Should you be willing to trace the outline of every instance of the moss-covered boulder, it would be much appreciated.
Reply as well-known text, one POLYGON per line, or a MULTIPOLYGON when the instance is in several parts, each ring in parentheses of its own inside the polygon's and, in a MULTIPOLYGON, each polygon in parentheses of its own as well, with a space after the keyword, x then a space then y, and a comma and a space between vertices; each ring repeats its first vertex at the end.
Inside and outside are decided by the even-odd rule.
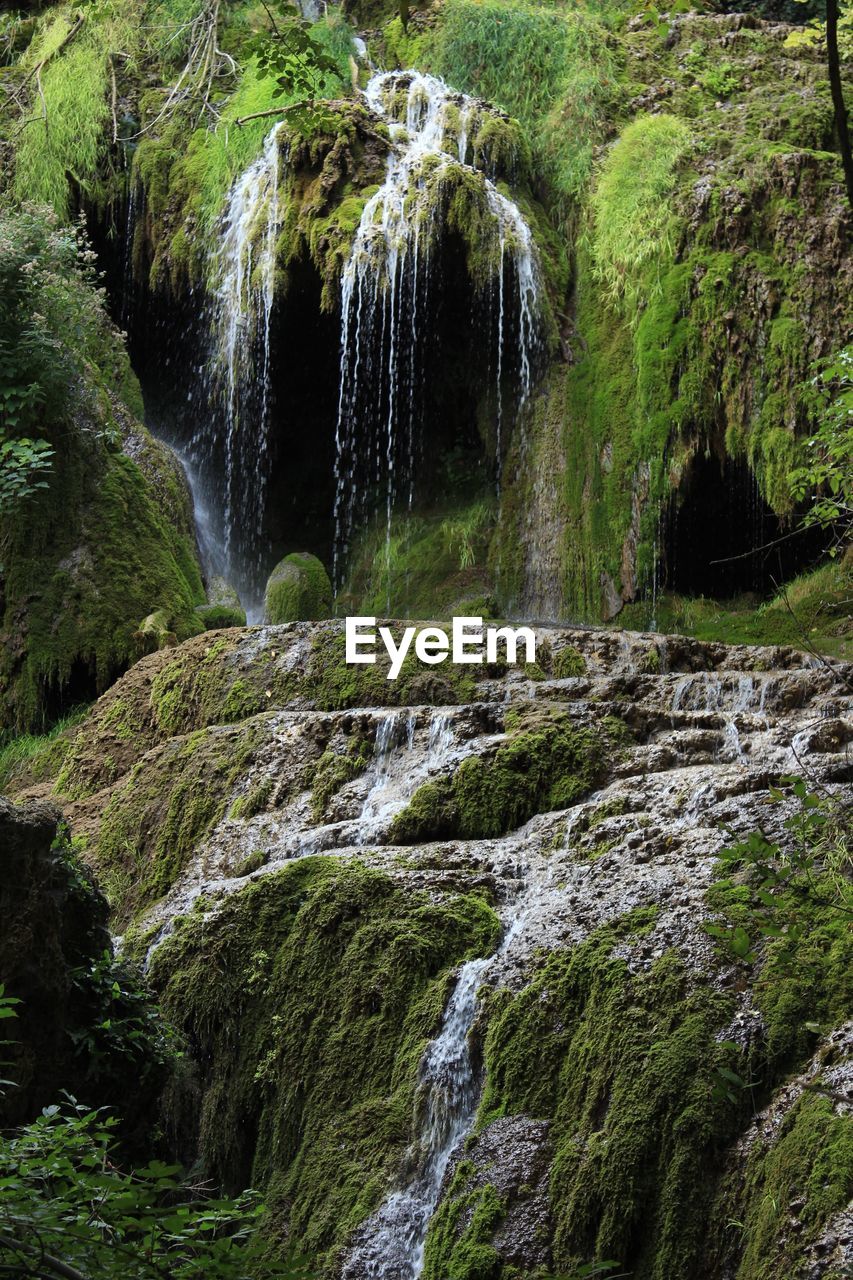
POLYGON ((320 560, 311 554, 295 552, 288 555, 273 570, 266 584, 264 606, 264 621, 270 624, 278 624, 300 621, 319 620, 330 616, 332 611, 333 592, 328 573, 320 560))
POLYGON ((196 607, 196 612, 206 630, 245 626, 247 620, 245 611, 239 605, 235 607, 221 604, 209 604, 196 607))

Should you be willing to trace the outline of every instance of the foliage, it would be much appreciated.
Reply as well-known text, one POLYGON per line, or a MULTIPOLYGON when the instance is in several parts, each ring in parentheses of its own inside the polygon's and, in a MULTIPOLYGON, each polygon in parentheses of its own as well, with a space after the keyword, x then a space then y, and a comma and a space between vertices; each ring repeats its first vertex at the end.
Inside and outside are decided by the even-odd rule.
POLYGON ((0 515, 7 515, 23 500, 38 490, 48 488, 44 474, 50 467, 55 452, 47 441, 30 439, 26 437, 9 440, 0 437, 0 515))
POLYGON ((0 1138, 0 1266, 7 1275, 37 1275, 46 1280, 158 1280, 262 1280, 296 1275, 290 1268, 270 1260, 258 1232, 264 1208, 251 1191, 234 1200, 217 1199, 181 1179, 179 1167, 156 1160, 131 1172, 121 1169, 116 1148, 117 1120, 100 1110, 90 1110, 71 1099, 63 1105, 50 1106, 33 1122, 0 1138))
POLYGON ((660 291, 660 275, 674 252, 676 221, 670 205, 678 165, 691 146, 690 128, 675 115, 641 116, 627 126, 609 152, 591 196, 591 248, 593 275, 602 283, 609 299, 634 323, 651 292, 660 291))
POLYGON ((108 368, 121 369, 123 358, 118 339, 106 315, 103 293, 93 288, 91 252, 81 232, 60 225, 57 217, 46 210, 28 204, 21 211, 0 213, 0 516, 8 514, 30 495, 47 487, 47 477, 55 458, 55 445, 33 433, 42 430, 46 419, 68 412, 74 397, 74 383, 90 359, 98 359, 108 368))
POLYGON ((796 502, 810 501, 810 505, 804 517, 804 525, 818 525, 834 532, 837 541, 832 550, 835 554, 853 532, 853 346, 847 346, 836 355, 821 362, 818 371, 804 390, 806 404, 818 426, 816 431, 803 445, 809 461, 791 471, 790 480, 793 497, 796 502))
POLYGON ((70 730, 84 718, 88 711, 88 707, 82 707, 70 711, 56 723, 48 733, 40 735, 24 734, 11 736, 5 742, 0 735, 0 790, 5 789, 21 775, 37 780, 57 771, 71 745, 70 730))
MULTIPOLYGON (((298 39, 310 42, 299 83, 288 86, 287 71, 291 56, 272 35, 254 36, 244 44, 239 78, 229 95, 218 104, 216 124, 211 128, 200 128, 177 110, 174 117, 158 124, 154 112, 158 102, 144 103, 144 134, 134 157, 134 172, 145 188, 149 206, 159 222, 154 231, 152 279, 167 267, 175 281, 179 272, 199 266, 195 259, 200 245, 188 242, 182 218, 175 219, 176 210, 199 219, 208 227, 219 215, 232 182, 258 155, 277 115, 282 120, 290 120, 290 108, 304 101, 301 91, 310 77, 315 101, 340 96, 348 80, 348 59, 352 36, 347 24, 332 17, 305 30, 300 24, 298 39), (161 239, 160 219, 170 230, 170 237, 161 239), (275 70, 280 63, 284 71, 277 78, 275 70)), ((307 112, 301 121, 304 127, 311 125, 307 112)), ((299 125, 299 114, 294 112, 294 126, 299 125)))
POLYGON ((390 539, 384 519, 366 530, 359 538, 349 562, 349 575, 337 603, 340 612, 437 619, 461 613, 488 616, 492 609, 486 565, 489 539, 495 525, 495 512, 490 498, 467 503, 463 500, 444 514, 413 512, 393 517, 390 539))
POLYGON ((18 197, 51 206, 64 219, 71 210, 71 184, 91 198, 98 196, 99 171, 107 155, 111 56, 128 48, 133 30, 133 5, 112 0, 99 0, 82 11, 63 4, 46 19, 21 64, 23 71, 34 71, 39 91, 33 93, 29 115, 25 117, 16 150, 15 184, 18 197), (81 29, 62 49, 57 47, 83 17, 81 29))
POLYGON ((178 1049, 173 1032, 163 1021, 133 966, 115 957, 111 949, 106 949, 91 962, 72 971, 71 979, 87 1010, 87 1024, 70 1030, 76 1053, 87 1065, 87 1074, 97 1078, 103 1063, 118 1076, 132 1075, 138 1087, 150 1073, 158 1074, 160 1068, 173 1065, 178 1049))
MULTIPOLYGON (((786 47, 793 49, 801 47, 820 47, 826 43, 826 23, 823 15, 811 15, 805 24, 794 28, 786 38, 786 47)), ((853 60, 853 5, 841 3, 839 7, 838 26, 838 38, 839 54, 842 60, 848 62, 853 60)), ((807 5, 811 7, 810 0, 793 0, 797 5, 803 8, 807 5)), ((806 14, 796 13, 792 20, 800 21, 806 14)))
POLYGON ((556 210, 565 216, 587 182, 594 146, 601 135, 605 113, 617 97, 616 60, 605 30, 593 13, 519 0, 501 4, 495 0, 448 0, 433 56, 441 74, 454 86, 492 101, 520 120, 531 132, 537 167, 552 188, 556 210))
POLYGON ((287 100, 287 120, 293 127, 310 132, 328 117, 317 107, 316 100, 324 95, 329 76, 337 80, 341 73, 340 62, 312 32, 312 24, 306 20, 291 18, 280 26, 276 25, 272 33, 259 38, 256 47, 258 66, 261 75, 274 78, 279 93, 287 100))

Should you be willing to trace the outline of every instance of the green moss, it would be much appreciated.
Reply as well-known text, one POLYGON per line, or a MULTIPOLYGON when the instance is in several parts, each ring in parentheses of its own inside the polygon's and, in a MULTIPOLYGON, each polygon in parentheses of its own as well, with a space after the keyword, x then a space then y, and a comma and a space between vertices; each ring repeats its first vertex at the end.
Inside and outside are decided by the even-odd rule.
POLYGON ((591 197, 591 253, 594 276, 633 322, 651 290, 661 287, 655 278, 674 253, 676 235, 670 198, 675 188, 677 166, 691 147, 691 132, 685 123, 673 115, 647 115, 630 122, 608 154, 591 197))
POLYGON ((425 784, 416 791, 410 803, 394 820, 389 831, 388 842, 407 844, 454 836, 470 839, 496 837, 520 826, 536 813, 565 808, 576 803, 605 776, 609 734, 575 726, 570 717, 557 713, 530 728, 517 728, 490 758, 474 757, 464 760, 452 777, 425 784))
POLYGON ((158 899, 169 889, 207 833, 226 811, 235 784, 245 772, 254 752, 253 736, 236 730, 207 729, 173 740, 135 766, 112 795, 104 811, 91 852, 109 896, 116 920, 125 925, 138 911, 158 899))
POLYGON ((730 1104, 713 1100, 714 1069, 727 1055, 714 1039, 733 1009, 732 996, 695 986, 677 955, 668 952, 648 968, 627 965, 623 952, 654 925, 654 911, 646 908, 599 929, 578 947, 549 955, 531 984, 522 993, 498 992, 492 997, 485 1051, 487 1078, 478 1125, 504 1114, 520 1113, 550 1119, 555 1152, 551 1181, 555 1269, 570 1272, 594 1258, 614 1258, 641 1280, 696 1274, 705 1241, 709 1200, 723 1146, 736 1130, 737 1115, 730 1104))
POLYGON ((320 559, 307 553, 291 553, 282 560, 271 573, 266 584, 264 603, 264 617, 266 623, 279 624, 297 621, 317 620, 331 616, 333 592, 328 574, 320 559))
POLYGON ((258 870, 268 862, 269 854, 263 850, 254 850, 237 867, 234 874, 238 877, 246 877, 258 870))
POLYGON ((811 1244, 824 1232, 828 1223, 848 1205, 853 1183, 853 1131, 848 1118, 838 1114, 832 1098, 817 1092, 805 1092, 780 1122, 780 1130, 769 1143, 759 1133, 747 1157, 746 1167, 735 1172, 727 1191, 736 1195, 738 1229, 742 1234, 743 1252, 735 1274, 738 1280, 774 1280, 779 1275, 797 1275, 811 1244), (792 1229, 792 1215, 797 1220, 796 1230, 792 1229))
POLYGON ((436 668, 424 668, 410 647, 396 680, 388 680, 389 661, 383 647, 377 651, 377 662, 372 665, 348 665, 345 660, 345 638, 342 630, 336 629, 318 635, 313 641, 311 655, 301 690, 319 709, 328 711, 367 706, 378 707, 428 705, 450 705, 472 701, 477 693, 471 667, 445 662, 437 674, 436 668))
POLYGON ((16 521, 6 558, 5 600, 7 625, 20 626, 19 610, 23 609, 25 624, 24 657, 4 661, 0 681, 5 690, 4 717, 23 727, 42 723, 45 703, 61 699, 75 672, 85 673, 94 691, 100 691, 140 655, 138 627, 154 606, 160 607, 179 640, 194 632, 193 610, 202 595, 197 564, 188 565, 178 553, 179 537, 158 512, 139 468, 129 458, 106 449, 99 439, 67 432, 58 439, 59 462, 50 475, 48 489, 29 502, 24 518, 16 521))
POLYGON ((315 822, 319 823, 323 821, 328 803, 341 787, 364 771, 374 755, 371 742, 352 737, 345 752, 329 748, 324 752, 317 764, 312 791, 312 814, 315 822))
POLYGON ((547 189, 551 208, 566 227, 577 214, 577 202, 588 181, 595 144, 604 137, 607 110, 617 105, 620 94, 616 78, 618 61, 613 44, 598 15, 545 4, 472 0, 449 0, 437 29, 420 37, 411 52, 420 65, 439 72, 456 87, 495 103, 522 122, 531 139, 532 162, 540 181, 547 189))
POLYGON ((578 649, 568 644, 558 652, 553 663, 553 675, 558 679, 563 679, 581 676, 586 674, 586 661, 578 649))
POLYGON ((229 810, 229 818, 233 820, 250 818, 261 812, 266 808, 274 790, 274 780, 270 777, 265 777, 254 784, 247 792, 236 799, 229 810))
POLYGON ((462 895, 439 898, 363 866, 327 858, 305 858, 281 872, 265 876, 227 900, 216 916, 182 923, 154 954, 151 975, 167 1015, 198 1048, 202 1067, 200 1133, 204 1171, 229 1189, 251 1184, 262 1188, 293 1244, 318 1261, 325 1259, 380 1202, 391 1174, 412 1136, 418 1065, 425 1043, 438 1029, 454 965, 467 957, 489 953, 499 933, 497 918, 480 898, 462 895))
POLYGON ((486 565, 489 539, 496 519, 491 499, 471 499, 470 491, 460 495, 459 503, 394 517, 389 540, 384 520, 365 530, 355 544, 349 560, 348 577, 338 598, 338 608, 345 613, 439 620, 461 614, 489 617, 494 609, 492 576, 486 565))
POLYGON ((238 723, 270 707, 286 702, 291 692, 291 682, 276 667, 272 654, 262 651, 256 660, 246 664, 239 662, 238 636, 230 632, 211 640, 201 648, 184 649, 158 671, 151 684, 150 703, 156 728, 165 736, 182 733, 213 724, 238 723))
POLYGON ((504 1273, 501 1257, 491 1243, 494 1231, 505 1216, 506 1204, 492 1184, 467 1190, 466 1185, 472 1173, 472 1166, 463 1160, 458 1166, 445 1196, 431 1220, 425 1253, 423 1275, 425 1280, 498 1280, 504 1273))
POLYGON ((205 629, 210 630, 233 627, 242 627, 246 625, 246 613, 242 608, 219 604, 198 605, 195 610, 200 616, 205 629))
MULTIPOLYGON (((203 240, 194 233, 198 224, 208 231, 220 213, 233 182, 259 154, 276 118, 255 119, 238 126, 236 120, 277 107, 293 106, 297 96, 282 92, 274 76, 261 73, 255 55, 247 56, 246 31, 236 38, 234 49, 240 63, 237 82, 227 99, 220 104, 216 128, 198 127, 198 120, 179 111, 141 142, 134 156, 134 175, 145 188, 147 205, 151 215, 143 232, 150 238, 152 282, 169 281, 176 290, 204 273, 203 240)), ((313 25, 310 33, 336 58, 338 73, 324 72, 316 94, 319 101, 340 97, 349 83, 348 59, 351 46, 351 31, 336 15, 313 25)), ((162 107, 162 95, 156 94, 142 100, 145 124, 155 120, 162 107)), ((225 13, 226 22, 235 30, 240 13, 225 13)))

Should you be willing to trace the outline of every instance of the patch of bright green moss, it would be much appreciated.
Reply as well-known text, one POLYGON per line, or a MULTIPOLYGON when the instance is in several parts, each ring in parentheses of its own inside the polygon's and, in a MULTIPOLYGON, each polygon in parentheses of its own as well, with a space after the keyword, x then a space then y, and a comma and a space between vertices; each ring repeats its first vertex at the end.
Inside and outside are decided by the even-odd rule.
POLYGON ((597 730, 577 727, 567 715, 556 714, 529 728, 520 728, 509 736, 491 758, 472 757, 463 761, 452 777, 424 784, 416 792, 408 806, 395 817, 389 832, 389 842, 407 844, 457 836, 470 839, 496 837, 520 826, 534 814, 569 807, 598 785, 604 778, 612 739, 602 726, 597 730))

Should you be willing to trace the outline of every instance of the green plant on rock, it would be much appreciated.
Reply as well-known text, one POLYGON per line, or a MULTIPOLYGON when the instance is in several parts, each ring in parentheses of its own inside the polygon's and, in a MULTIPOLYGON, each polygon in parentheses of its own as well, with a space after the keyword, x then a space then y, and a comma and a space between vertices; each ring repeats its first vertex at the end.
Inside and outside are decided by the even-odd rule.
POLYGON ((265 76, 272 77, 286 104, 283 109, 290 125, 299 130, 311 132, 328 119, 328 114, 316 99, 322 98, 330 76, 338 79, 341 73, 340 59, 334 57, 327 47, 312 34, 311 22, 291 16, 280 24, 274 23, 272 33, 259 38, 255 47, 260 72, 265 76))
POLYGON ((499 922, 485 901, 471 894, 427 892, 355 861, 309 856, 238 891, 204 921, 184 920, 153 954, 151 977, 167 1015, 200 1050, 203 1062, 200 1144, 204 1168, 227 1187, 249 1180, 263 1189, 277 1221, 286 1222, 290 1239, 309 1256, 330 1262, 349 1234, 380 1203, 391 1174, 412 1137, 418 1066, 426 1042, 438 1029, 455 966, 464 959, 489 953, 499 936, 499 922))
POLYGON ((692 146, 689 125, 674 115, 640 116, 624 129, 606 157, 591 197, 592 227, 590 241, 594 274, 612 301, 634 324, 650 295, 661 288, 661 272, 671 261, 675 246, 677 222, 669 200, 675 187, 677 167, 692 146))
POLYGON ((597 929, 578 946, 550 953, 522 992, 499 991, 491 995, 485 1047, 486 1083, 477 1120, 478 1129, 500 1116, 521 1114, 550 1120, 550 1139, 555 1149, 550 1178, 554 1272, 575 1275, 615 1258, 638 1280, 696 1274, 704 1245, 709 1195, 720 1154, 743 1112, 712 1098, 714 1066, 731 1061, 731 1052, 716 1045, 715 1036, 733 1009, 732 996, 695 984, 680 957, 670 950, 646 966, 625 958, 640 952, 655 926, 655 909, 643 908, 597 929))
POLYGON ((118 3, 113 0, 99 0, 80 9, 62 4, 45 19, 20 65, 31 101, 22 123, 15 155, 15 186, 19 198, 51 206, 64 219, 71 210, 71 182, 93 199, 101 195, 102 172, 109 150, 110 86, 115 73, 114 58, 121 59, 134 47, 134 20, 140 8, 136 0, 118 3))
POLYGON ((608 753, 613 747, 612 737, 602 724, 595 729, 576 726, 569 716, 557 713, 529 726, 523 720, 516 726, 491 758, 472 757, 464 761, 452 776, 424 784, 415 793, 407 807, 396 816, 389 831, 388 842, 407 844, 457 836, 468 839, 496 837, 516 828, 538 812, 566 808, 580 800, 605 777, 608 753))
POLYGON ((794 500, 809 503, 803 522, 806 527, 817 525, 832 532, 834 543, 830 554, 837 554, 853 534, 853 346, 847 346, 836 355, 821 362, 815 375, 804 390, 806 403, 818 428, 802 445, 807 461, 790 472, 789 479, 794 500))
POLYGON ((323 754, 317 764, 312 791, 312 814, 316 823, 323 820, 329 801, 347 782, 360 775, 369 765, 373 757, 373 748, 371 742, 358 738, 352 738, 345 752, 329 748, 323 754))
POLYGON ((775 1067, 808 1050, 816 1033, 840 1020, 853 995, 850 978, 850 930, 853 917, 853 853, 850 846, 849 814, 842 803, 812 791, 802 778, 789 778, 769 793, 775 803, 793 799, 796 808, 782 824, 783 838, 776 842, 759 830, 721 850, 718 878, 708 895, 712 905, 725 919, 708 922, 705 929, 718 940, 726 957, 748 971, 757 970, 754 981, 760 1005, 768 1018, 768 1048, 775 1067))

